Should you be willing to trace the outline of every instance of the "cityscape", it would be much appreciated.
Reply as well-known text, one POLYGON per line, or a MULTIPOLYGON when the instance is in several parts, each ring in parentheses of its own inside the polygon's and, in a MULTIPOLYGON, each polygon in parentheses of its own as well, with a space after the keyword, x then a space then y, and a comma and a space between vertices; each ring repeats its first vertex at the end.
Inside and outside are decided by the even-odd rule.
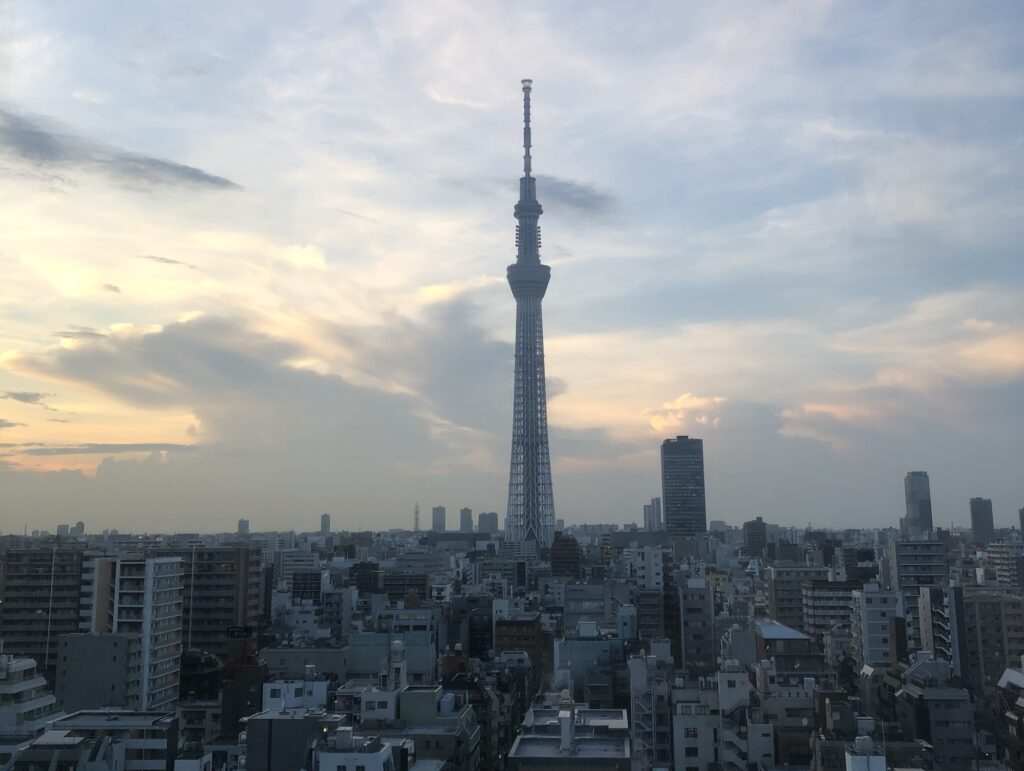
MULTIPOLYGON (((1019 130, 992 128, 1024 105, 1019 52, 1004 53, 1024 19, 1013 7, 988 8, 964 43, 960 11, 943 8, 912 33, 898 13, 806 2, 787 9, 659 10, 625 19, 606 6, 524 10, 505 49, 506 10, 484 4, 431 11, 408 5, 303 7, 294 18, 254 6, 230 43, 213 8, 175 20, 146 9, 96 9, 108 30, 69 10, 12 9, 11 77, 0 96, 0 220, 0 269, 10 292, 0 305, 0 771, 1012 771, 1024 768, 1024 479, 1020 461, 1024 352, 1019 249, 1019 130), (674 190, 666 221, 631 219, 623 202, 633 170, 597 183, 565 176, 580 145, 645 132, 642 146, 681 121, 698 147, 743 112, 718 97, 765 94, 792 115, 805 88, 768 86, 784 54, 849 67, 836 89, 848 88, 866 40, 872 56, 932 55, 958 43, 971 51, 933 93, 920 67, 893 93, 919 110, 904 128, 885 95, 889 131, 843 122, 830 95, 828 125, 807 119, 778 146, 828 134, 830 164, 846 164, 852 143, 897 139, 909 156, 911 129, 1010 150, 985 170, 979 149, 962 170, 1002 203, 954 239, 936 193, 909 192, 899 173, 928 176, 929 153, 911 170, 887 171, 858 214, 811 207, 835 248, 884 254, 867 290, 853 287, 871 269, 835 252, 832 279, 798 255, 776 278, 742 275, 752 247, 759 261, 798 244, 784 195, 799 172, 760 169, 774 181, 726 186, 732 212, 708 215, 724 248, 684 212, 701 200, 659 181, 672 150, 628 150, 657 196, 674 190), (705 79, 673 69, 670 92, 701 109, 658 112, 659 89, 609 90, 636 111, 627 118, 571 95, 570 78, 598 89, 620 82, 562 36, 571 26, 609 56, 643 59, 646 40, 665 55, 646 73, 652 82, 685 51, 711 56, 705 79), (196 137, 183 163, 163 159, 161 144, 126 129, 92 141, 107 115, 154 96, 196 137), (418 86, 431 109, 386 92, 335 72, 409 72, 435 52, 445 76, 418 86), (206 91, 289 141, 279 156, 246 133, 208 140, 206 91), (320 174, 352 191, 311 207, 307 198, 259 193, 261 185, 319 186, 320 174), (754 241, 730 220, 762 184, 769 192, 754 241), (82 62, 70 109, 45 98, 72 60, 82 62), (683 263, 685 300, 663 309, 656 285, 673 286, 670 263, 683 263), (922 291, 900 318, 888 314, 905 271, 922 291), (687 238, 667 259, 651 235, 671 221, 687 238), (527 38, 563 44, 556 56, 521 56, 527 38), (431 165, 403 167, 420 142, 439 147, 431 165), (950 263, 954 240, 974 255, 976 276, 950 263), (322 114, 305 89, 337 90, 343 97, 322 114), (226 73, 258 49, 262 78, 226 73), (774 304, 812 309, 748 322, 774 304), (473 255, 449 260, 436 247, 464 242, 473 255), (687 338, 684 363, 659 340, 687 338), (478 72, 465 74, 467 49, 483 56, 478 72), (674 39, 692 21, 698 40, 674 39), (735 258, 739 274, 714 273, 735 258)), ((768 133, 774 107, 752 122, 768 133)))

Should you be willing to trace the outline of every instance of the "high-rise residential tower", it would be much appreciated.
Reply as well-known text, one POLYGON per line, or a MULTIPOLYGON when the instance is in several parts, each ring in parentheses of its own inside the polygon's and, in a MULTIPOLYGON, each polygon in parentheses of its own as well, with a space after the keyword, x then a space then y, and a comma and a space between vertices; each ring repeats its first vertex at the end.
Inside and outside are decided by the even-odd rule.
POLYGON ((473 522, 472 509, 466 507, 460 508, 460 532, 467 533, 473 532, 473 522))
POLYGON ((322 513, 320 521, 320 531, 321 535, 329 535, 331 531, 331 516, 327 513, 322 513))
POLYGON ((977 498, 970 498, 970 514, 972 537, 974 544, 986 545, 994 539, 994 520, 992 503, 991 499, 977 498))
POLYGON ((555 524, 548 438, 542 312, 542 302, 550 277, 550 268, 540 262, 540 230, 538 221, 543 210, 536 197, 536 180, 532 175, 531 148, 530 103, 532 80, 522 80, 524 107, 524 173, 520 181, 520 198, 515 207, 517 256, 516 262, 507 268, 507 278, 516 303, 516 330, 513 421, 507 515, 505 539, 514 542, 533 542, 539 547, 551 547, 555 524))
POLYGON ((926 471, 910 471, 905 478, 905 490, 906 516, 901 522, 901 535, 905 538, 917 538, 928 532, 932 531, 933 527, 929 477, 926 471))
POLYGON ((432 530, 435 532, 446 532, 446 506, 434 506, 432 509, 432 530))
POLYGON ((651 532, 663 530, 661 507, 661 499, 657 497, 651 499, 650 504, 643 504, 644 529, 651 532))
POLYGON ((702 439, 680 436, 673 439, 666 439, 661 446, 662 494, 665 529, 669 532, 682 535, 693 535, 707 531, 703 446, 702 439))

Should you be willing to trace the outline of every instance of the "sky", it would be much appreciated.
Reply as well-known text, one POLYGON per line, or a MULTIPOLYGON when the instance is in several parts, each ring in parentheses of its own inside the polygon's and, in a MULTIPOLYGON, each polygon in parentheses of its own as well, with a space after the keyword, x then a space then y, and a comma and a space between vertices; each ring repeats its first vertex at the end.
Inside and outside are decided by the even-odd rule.
POLYGON ((929 471, 936 524, 967 524, 969 497, 992 497, 997 526, 1013 525, 1024 502, 1024 47, 1024 7, 1018 2, 653 2, 635 5, 583 2, 45 2, 2 0, 0 24, 0 531, 19 532, 83 519, 90 530, 218 532, 248 517, 254 530, 317 529, 321 511, 340 529, 410 527, 413 505, 472 509, 505 513, 511 422, 514 304, 503 273, 515 256, 513 208, 521 166, 521 77, 533 78, 533 158, 544 213, 542 259, 553 268, 544 317, 556 514, 570 522, 633 522, 660 488, 658 446, 679 433, 704 438, 709 519, 837 527, 894 525, 903 512, 903 474, 929 471))

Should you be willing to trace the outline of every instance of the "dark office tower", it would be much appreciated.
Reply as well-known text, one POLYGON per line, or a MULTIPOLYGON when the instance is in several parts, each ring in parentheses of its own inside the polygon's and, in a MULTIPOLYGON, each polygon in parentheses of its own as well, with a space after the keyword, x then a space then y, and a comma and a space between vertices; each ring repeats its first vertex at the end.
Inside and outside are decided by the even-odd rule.
POLYGON ((432 531, 442 533, 446 531, 446 508, 443 506, 435 506, 432 510, 432 531))
POLYGON ((238 520, 237 527, 237 534, 240 536, 248 536, 250 533, 250 524, 248 519, 243 518, 238 520))
POLYGON ((478 532, 488 534, 497 534, 499 530, 498 514, 495 512, 481 512, 478 516, 478 532))
POLYGON ((973 542, 980 545, 986 545, 994 539, 994 521, 992 503, 991 499, 974 498, 970 500, 970 513, 972 537, 973 542))
POLYGON ((1024 508, 1020 508, 1019 512, 1020 528, 1023 533, 1024 531, 1024 508))
POLYGON ((582 569, 583 557, 582 550, 576 539, 557 530, 554 535, 550 556, 551 564, 551 574, 555 576, 563 576, 575 579, 582 577, 582 569))
POLYGON ((752 520, 745 522, 743 526, 743 537, 744 549, 749 556, 763 557, 767 543, 767 525, 760 516, 752 520))
POLYGON ((534 542, 540 547, 548 547, 552 544, 555 521, 548 438, 542 312, 542 302, 550 277, 550 268, 540 262, 540 229, 538 223, 542 210, 536 196, 536 179, 532 176, 531 159, 530 99, 532 80, 522 80, 524 103, 524 174, 520 181, 520 198, 515 207, 517 255, 516 262, 507 268, 507 278, 516 302, 516 330, 513 423, 507 514, 505 539, 514 542, 534 542))
POLYGON ((925 471, 913 471, 906 474, 905 481, 906 516, 901 522, 901 535, 905 538, 918 538, 933 529, 929 476, 925 471))
POLYGON ((469 533, 473 532, 473 521, 472 510, 465 507, 460 510, 460 531, 464 533, 469 533))
POLYGON ((320 526, 320 531, 321 535, 329 535, 331 531, 331 518, 328 513, 324 513, 321 515, 320 526))
POLYGON ((662 494, 665 528, 670 534, 693 535, 707 531, 703 446, 702 439, 680 436, 674 439, 666 439, 661 446, 662 494))

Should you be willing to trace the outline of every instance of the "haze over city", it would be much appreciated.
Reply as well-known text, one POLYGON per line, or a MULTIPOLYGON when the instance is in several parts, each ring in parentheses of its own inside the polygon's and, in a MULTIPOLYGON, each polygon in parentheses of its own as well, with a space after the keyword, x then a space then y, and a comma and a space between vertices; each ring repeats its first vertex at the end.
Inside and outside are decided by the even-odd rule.
POLYGON ((17 2, 0 5, 0 528, 9 533, 83 519, 94 529, 230 531, 243 516, 257 529, 304 529, 328 511, 337 529, 410 527, 414 502, 506 512, 516 310, 504 271, 515 258, 513 206, 522 167, 519 79, 533 77, 533 161, 552 282, 543 303, 554 511, 569 523, 637 521, 642 503, 661 493, 659 448, 663 439, 684 433, 704 439, 708 518, 739 524, 756 516, 791 525, 887 527, 904 514, 904 473, 927 468, 936 526, 968 523, 970 497, 992 498, 997 528, 1013 524, 1024 501, 1024 263, 1021 259, 1024 24, 1019 3, 876 5, 812 2, 653 5, 643 15, 590 4, 405 3, 167 4, 17 2))

